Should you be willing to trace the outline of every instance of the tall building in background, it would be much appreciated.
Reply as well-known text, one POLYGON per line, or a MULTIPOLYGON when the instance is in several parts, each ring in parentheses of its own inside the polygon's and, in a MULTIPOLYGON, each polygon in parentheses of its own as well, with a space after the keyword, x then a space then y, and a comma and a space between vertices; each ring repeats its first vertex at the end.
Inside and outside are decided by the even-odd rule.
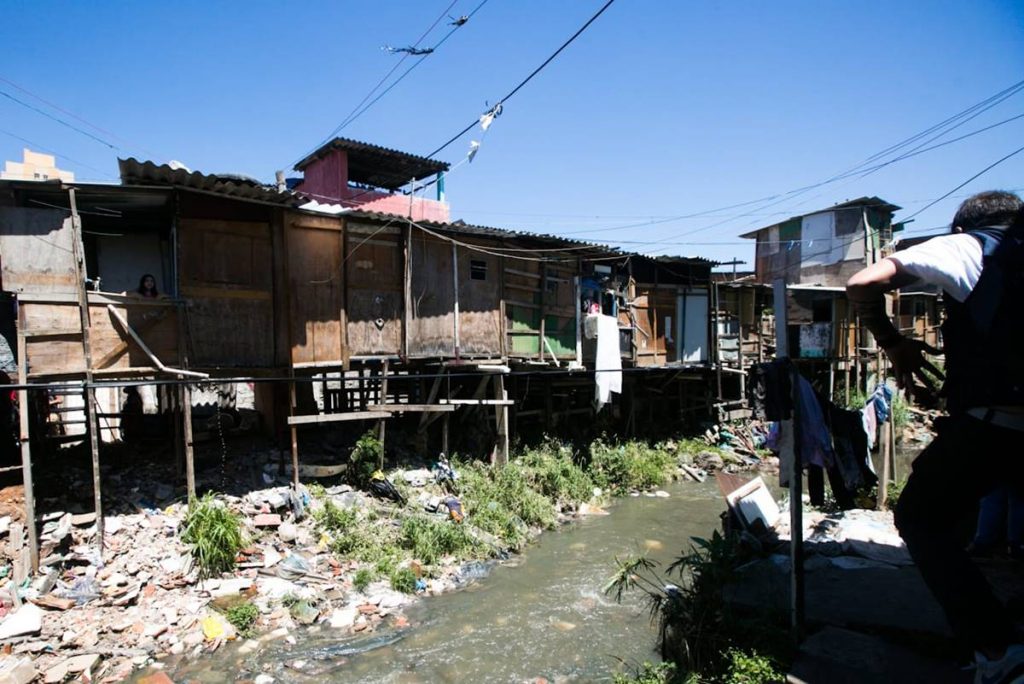
POLYGON ((22 162, 6 161, 4 170, 0 174, 0 180, 36 180, 40 181, 57 180, 68 182, 74 181, 74 172, 58 169, 55 164, 55 156, 34 152, 24 147, 23 152, 23 158, 22 162))

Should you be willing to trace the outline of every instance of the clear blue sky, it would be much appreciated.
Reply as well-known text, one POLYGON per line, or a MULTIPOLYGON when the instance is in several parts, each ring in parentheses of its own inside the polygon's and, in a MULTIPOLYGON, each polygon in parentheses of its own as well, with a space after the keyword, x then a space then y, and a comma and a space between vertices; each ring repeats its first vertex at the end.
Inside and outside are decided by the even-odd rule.
MULTIPOLYGON (((639 250, 751 260, 752 246, 737 234, 860 195, 878 195, 913 212, 1024 143, 1024 119, 899 163, 859 180, 841 181, 767 207, 756 204, 700 217, 616 230, 603 230, 745 202, 819 181, 1024 79, 1024 3, 1014 1, 928 2, 695 2, 617 0, 597 22, 505 106, 473 163, 460 166, 446 182, 453 217, 480 224, 586 237, 639 250)), ((408 46, 447 8, 451 0, 384 2, 3 3, 0 7, 0 76, 116 135, 98 132, 1 81, 0 90, 67 120, 121 148, 112 149, 0 96, 0 159, 19 159, 24 138, 58 153, 59 163, 83 179, 116 179, 116 156, 179 160, 197 171, 243 173, 268 181, 328 135, 399 58, 381 50, 381 45, 408 46)), ((489 0, 475 16, 375 106, 341 134, 418 154, 430 153, 518 83, 599 8, 602 0, 489 0)), ((956 194, 995 187, 1024 188, 1023 152, 956 194)), ((946 140, 1024 112, 1022 92, 951 133, 946 140)), ((959 199, 949 198, 918 216, 912 228, 932 228, 947 223, 959 199)), ((454 164, 461 160, 478 129, 437 156, 454 164)), ((468 14, 480 0, 457 0, 452 15, 468 14)), ((422 44, 431 46, 447 31, 444 21, 422 44)))

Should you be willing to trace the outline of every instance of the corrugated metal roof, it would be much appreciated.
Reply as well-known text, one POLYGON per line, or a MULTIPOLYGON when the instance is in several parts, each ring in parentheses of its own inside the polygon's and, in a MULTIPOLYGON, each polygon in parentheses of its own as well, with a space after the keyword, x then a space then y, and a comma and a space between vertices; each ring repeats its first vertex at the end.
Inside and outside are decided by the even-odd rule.
POLYGON ((392 190, 402 187, 412 180, 418 180, 448 170, 448 163, 372 144, 350 139, 337 137, 325 144, 296 164, 294 170, 301 171, 314 161, 334 150, 346 151, 348 162, 348 177, 349 181, 392 190))
POLYGON ((290 206, 296 206, 306 201, 291 192, 279 192, 276 187, 264 185, 255 180, 235 175, 218 174, 205 174, 181 168, 175 169, 168 165, 157 165, 150 161, 140 161, 133 158, 118 160, 122 184, 127 186, 138 185, 165 185, 195 189, 241 199, 254 200, 290 206))
MULTIPOLYGON (((499 238, 532 240, 551 243, 551 247, 587 247, 610 255, 620 255, 624 258, 640 256, 645 259, 666 264, 677 263, 695 263, 713 265, 717 263, 702 257, 688 256, 671 256, 647 257, 634 253, 622 251, 620 248, 561 236, 470 224, 460 221, 445 223, 426 221, 417 221, 416 223, 432 230, 463 235, 499 238)), ((408 221, 408 216, 374 212, 352 210, 340 214, 347 218, 392 221, 408 221)))
POLYGON ((792 220, 801 218, 811 215, 839 209, 856 208, 866 206, 884 211, 894 212, 902 209, 902 207, 892 204, 876 196, 865 196, 857 199, 835 204, 833 206, 809 212, 791 217, 783 221, 779 221, 769 225, 739 235, 738 237, 750 239, 756 238, 758 234, 762 231, 792 220))

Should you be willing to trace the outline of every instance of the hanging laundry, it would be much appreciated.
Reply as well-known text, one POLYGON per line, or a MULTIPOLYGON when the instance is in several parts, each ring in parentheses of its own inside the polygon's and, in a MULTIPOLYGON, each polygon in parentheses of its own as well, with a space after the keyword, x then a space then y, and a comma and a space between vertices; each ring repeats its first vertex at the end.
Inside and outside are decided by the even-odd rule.
POLYGON ((454 18, 449 15, 448 18, 453 20, 448 24, 451 26, 460 27, 468 22, 469 18, 467 15, 463 15, 458 18, 454 18))
POLYGON ((471 163, 475 157, 480 147, 480 142, 474 140, 470 142, 470 147, 467 156, 467 161, 471 163))
POLYGON ((835 456, 830 435, 823 411, 812 386, 803 376, 796 374, 795 379, 797 390, 796 395, 798 416, 800 423, 800 448, 801 460, 804 465, 812 464, 827 468, 833 465, 835 456))
POLYGON ((871 400, 874 404, 877 416, 878 423, 884 423, 888 420, 890 415, 893 396, 893 392, 892 388, 885 384, 879 384, 872 396, 871 400))
POLYGON ((873 401, 869 399, 864 408, 860 410, 862 421, 862 425, 867 436, 868 440, 868 449, 870 450, 874 448, 875 441, 878 427, 877 414, 873 401))
POLYGON ((503 108, 502 104, 499 103, 480 116, 479 122, 482 130, 486 132, 496 118, 501 115, 503 108))
POLYGON ((603 406, 611 401, 611 393, 621 393, 622 381, 618 320, 614 317, 601 314, 591 314, 587 318, 597 317, 597 345, 595 367, 599 372, 595 373, 596 390, 595 399, 596 410, 600 411, 603 406))

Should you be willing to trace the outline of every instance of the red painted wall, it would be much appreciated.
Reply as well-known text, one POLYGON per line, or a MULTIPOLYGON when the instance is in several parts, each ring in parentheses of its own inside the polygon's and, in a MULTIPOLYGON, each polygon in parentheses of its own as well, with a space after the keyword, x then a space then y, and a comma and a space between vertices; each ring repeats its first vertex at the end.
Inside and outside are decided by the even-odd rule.
MULTIPOLYGON (((341 204, 347 207, 356 207, 363 210, 408 216, 410 212, 410 204, 408 195, 394 194, 348 187, 348 166, 347 153, 341 150, 333 150, 324 157, 314 161, 305 168, 303 180, 295 189, 307 194, 321 204, 341 204)), ((414 198, 412 204, 412 220, 447 222, 450 218, 449 206, 445 203, 430 199, 414 198)))

